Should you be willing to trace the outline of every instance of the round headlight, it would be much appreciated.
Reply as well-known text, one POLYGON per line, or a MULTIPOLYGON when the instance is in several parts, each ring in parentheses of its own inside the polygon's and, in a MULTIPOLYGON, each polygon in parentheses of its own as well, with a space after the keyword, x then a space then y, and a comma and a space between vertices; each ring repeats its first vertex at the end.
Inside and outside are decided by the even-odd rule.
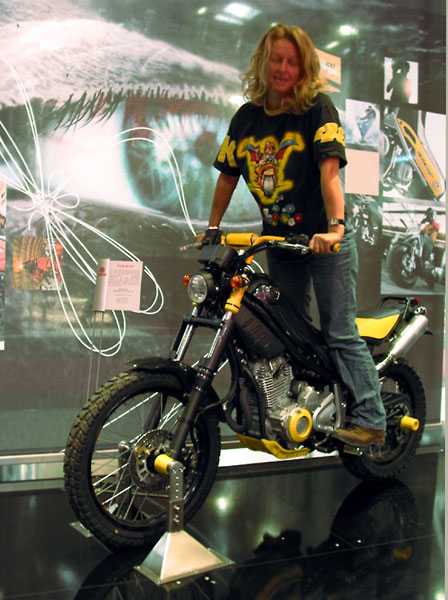
POLYGON ((208 295, 210 288, 210 283, 213 283, 213 281, 203 273, 196 273, 190 280, 188 284, 187 291, 189 298, 194 302, 198 304, 203 303, 206 299, 208 295))

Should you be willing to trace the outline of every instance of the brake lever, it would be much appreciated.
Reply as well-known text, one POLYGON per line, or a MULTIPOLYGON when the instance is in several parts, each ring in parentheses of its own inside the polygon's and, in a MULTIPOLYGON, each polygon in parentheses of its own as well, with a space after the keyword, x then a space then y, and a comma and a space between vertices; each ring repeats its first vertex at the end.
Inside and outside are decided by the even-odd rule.
POLYGON ((310 253, 309 247, 302 244, 284 241, 282 242, 275 240, 269 242, 270 246, 288 250, 298 251, 302 254, 306 254, 310 253))
MULTIPOLYGON (((304 255, 310 253, 311 251, 308 246, 302 244, 291 242, 283 241, 285 242, 281 242, 274 240, 276 241, 270 241, 269 244, 274 247, 278 247, 283 249, 297 251, 304 255)), ((336 242, 331 248, 332 253, 338 253, 340 250, 340 242, 336 242)))
POLYGON ((199 248, 202 246, 202 242, 196 242, 183 246, 179 247, 179 251, 182 252, 183 252, 191 248, 199 248))

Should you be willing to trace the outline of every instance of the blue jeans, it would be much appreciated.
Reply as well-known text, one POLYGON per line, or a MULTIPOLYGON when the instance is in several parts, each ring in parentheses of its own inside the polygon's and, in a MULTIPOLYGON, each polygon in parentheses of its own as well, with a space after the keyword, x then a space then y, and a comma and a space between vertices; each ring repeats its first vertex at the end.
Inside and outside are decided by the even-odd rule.
POLYGON ((305 259, 295 258, 290 251, 284 257, 274 251, 268 251, 268 264, 269 274, 298 310, 309 316, 311 281, 313 282, 319 312, 321 329, 325 341, 330 350, 335 365, 352 398, 349 404, 348 411, 352 423, 374 429, 385 429, 386 425, 385 411, 380 396, 379 378, 373 360, 365 342, 360 336, 356 324, 356 289, 358 269, 358 257, 353 232, 346 230, 339 253, 328 255, 313 255, 305 259))

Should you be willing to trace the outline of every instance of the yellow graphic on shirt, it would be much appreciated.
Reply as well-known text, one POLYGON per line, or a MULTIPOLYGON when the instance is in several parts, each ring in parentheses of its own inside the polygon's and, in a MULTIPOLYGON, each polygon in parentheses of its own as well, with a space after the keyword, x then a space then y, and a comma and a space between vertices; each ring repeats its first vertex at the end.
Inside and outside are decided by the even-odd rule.
POLYGON ((226 159, 230 167, 236 168, 237 164, 234 157, 234 153, 236 145, 235 139, 230 142, 230 136, 227 134, 222 144, 217 158, 218 162, 225 163, 226 159))
POLYGON ((343 128, 334 122, 329 122, 324 125, 317 130, 313 141, 315 142, 319 141, 323 143, 336 141, 345 146, 345 140, 343 128))
POLYGON ((252 136, 244 139, 238 145, 237 154, 238 158, 246 158, 249 174, 247 185, 252 192, 256 194, 263 205, 273 205, 280 193, 291 190, 294 186, 294 181, 285 178, 284 173, 291 151, 304 151, 305 145, 302 135, 296 132, 287 134, 280 143, 273 135, 258 141, 252 136))

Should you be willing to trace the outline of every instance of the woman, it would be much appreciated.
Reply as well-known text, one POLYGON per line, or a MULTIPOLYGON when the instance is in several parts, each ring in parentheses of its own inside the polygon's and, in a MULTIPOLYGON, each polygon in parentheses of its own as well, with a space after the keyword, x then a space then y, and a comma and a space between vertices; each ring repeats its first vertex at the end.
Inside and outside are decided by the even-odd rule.
POLYGON ((263 223, 263 234, 281 235, 304 233, 310 237, 311 258, 305 261, 292 257, 290 253, 272 249, 268 254, 268 273, 298 309, 308 314, 312 278, 318 305, 322 332, 341 376, 352 396, 350 407, 351 422, 349 428, 336 430, 333 436, 346 443, 361 446, 384 443, 385 413, 380 399, 378 378, 373 361, 364 342, 359 336, 355 322, 356 310, 357 255, 353 236, 344 226, 344 198, 338 170, 346 165, 344 137, 337 112, 329 97, 322 92, 325 82, 320 76, 320 66, 316 51, 308 35, 297 26, 276 25, 270 28, 261 39, 250 63, 250 70, 242 77, 247 103, 240 108, 233 118, 214 165, 220 172, 211 209, 208 231, 196 237, 196 241, 215 236, 241 174, 259 206, 263 223), (331 254, 331 248, 336 243, 341 243, 341 253, 331 254))

